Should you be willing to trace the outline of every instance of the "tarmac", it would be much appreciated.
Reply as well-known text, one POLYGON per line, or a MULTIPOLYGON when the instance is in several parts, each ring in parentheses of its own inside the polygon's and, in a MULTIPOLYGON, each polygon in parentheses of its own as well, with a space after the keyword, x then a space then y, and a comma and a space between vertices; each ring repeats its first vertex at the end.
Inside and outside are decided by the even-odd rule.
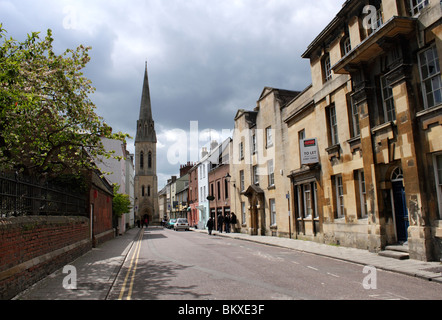
MULTIPOLYGON (((16 296, 11 300, 106 300, 110 293, 124 262, 128 259, 129 253, 139 233, 139 228, 129 229, 125 234, 103 244, 99 248, 95 248, 70 264, 76 269, 77 281, 75 290, 67 290, 62 284, 66 284, 67 278, 72 273, 67 269, 57 271, 35 284, 16 296)), ((264 245, 278 247, 354 263, 366 266, 374 267, 380 270, 394 272, 435 282, 442 284, 442 262, 425 262, 411 259, 405 260, 400 260, 384 256, 364 250, 323 244, 308 241, 266 236, 255 236, 239 233, 220 233, 214 230, 213 236, 229 238, 245 241, 250 241, 264 245)), ((207 233, 207 230, 191 229, 192 232, 207 233)))

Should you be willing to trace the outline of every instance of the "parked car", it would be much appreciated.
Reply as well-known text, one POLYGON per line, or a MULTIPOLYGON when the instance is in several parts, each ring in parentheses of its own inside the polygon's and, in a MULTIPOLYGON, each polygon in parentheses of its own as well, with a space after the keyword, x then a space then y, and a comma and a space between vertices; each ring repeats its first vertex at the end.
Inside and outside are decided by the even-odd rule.
POLYGON ((178 218, 174 226, 174 229, 175 231, 182 230, 188 231, 189 229, 189 224, 186 218, 178 218))
POLYGON ((171 219, 167 222, 166 227, 169 229, 173 229, 177 219, 171 219))

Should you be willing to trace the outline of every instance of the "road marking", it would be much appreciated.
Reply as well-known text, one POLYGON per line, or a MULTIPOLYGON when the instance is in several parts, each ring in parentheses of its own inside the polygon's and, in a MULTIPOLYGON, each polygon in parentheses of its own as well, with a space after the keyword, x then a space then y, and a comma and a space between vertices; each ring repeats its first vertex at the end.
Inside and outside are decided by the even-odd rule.
POLYGON ((120 292, 119 299, 117 300, 121 300, 123 299, 126 288, 127 283, 133 267, 133 270, 131 280, 129 287, 129 291, 127 296, 126 299, 129 300, 131 299, 132 292, 135 276, 135 274, 138 262, 142 241, 143 236, 143 232, 141 231, 140 230, 140 234, 137 240, 137 243, 130 262, 129 268, 125 277, 122 288, 120 292))
POLYGON ((340 276, 330 273, 327 272, 328 275, 338 278, 340 278, 340 276))
POLYGON ((309 266, 307 266, 307 268, 317 271, 319 271, 319 269, 309 266))

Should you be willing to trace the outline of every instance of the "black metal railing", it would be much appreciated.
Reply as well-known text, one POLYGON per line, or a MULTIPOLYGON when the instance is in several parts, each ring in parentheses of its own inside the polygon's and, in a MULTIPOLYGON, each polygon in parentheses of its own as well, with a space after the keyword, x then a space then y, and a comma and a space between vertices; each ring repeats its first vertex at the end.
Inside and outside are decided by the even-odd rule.
POLYGON ((53 216, 87 216, 86 201, 86 196, 81 194, 76 194, 59 186, 49 184, 49 183, 40 184, 33 179, 15 174, 10 174, 0 173, 0 217, 26 216, 30 215, 53 216))

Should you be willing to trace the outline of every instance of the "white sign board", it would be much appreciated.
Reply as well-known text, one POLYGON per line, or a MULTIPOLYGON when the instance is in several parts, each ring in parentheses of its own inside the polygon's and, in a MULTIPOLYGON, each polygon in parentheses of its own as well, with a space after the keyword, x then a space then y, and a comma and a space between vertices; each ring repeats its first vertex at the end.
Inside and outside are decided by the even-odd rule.
POLYGON ((319 152, 318 148, 317 139, 306 139, 301 141, 301 164, 304 165, 314 164, 319 163, 319 152))

